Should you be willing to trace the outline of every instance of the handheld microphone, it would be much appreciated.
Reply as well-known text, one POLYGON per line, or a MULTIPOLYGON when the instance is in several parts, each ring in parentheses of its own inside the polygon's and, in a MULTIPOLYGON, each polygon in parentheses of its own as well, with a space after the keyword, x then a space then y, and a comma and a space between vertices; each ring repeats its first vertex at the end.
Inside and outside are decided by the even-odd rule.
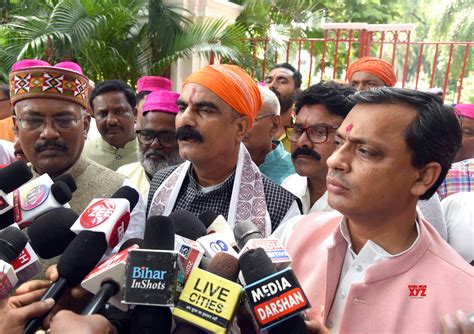
POLYGON ((241 250, 239 254, 240 256, 250 249, 262 248, 278 269, 283 269, 289 266, 292 260, 289 254, 278 239, 274 238, 263 238, 263 236, 256 226, 249 221, 245 221, 236 225, 234 231, 235 238, 237 241, 238 245, 241 250))
POLYGON ((21 252, 27 244, 27 238, 20 230, 12 226, 10 226, 0 231, 0 299, 7 298, 18 282, 18 279, 14 271, 14 269, 10 264, 21 252))
POLYGON ((188 211, 184 210, 177 210, 170 214, 168 217, 174 221, 176 234, 175 239, 175 249, 181 256, 184 263, 184 282, 194 268, 198 267, 204 255, 204 251, 200 245, 194 240, 206 235, 207 231, 202 222, 194 215, 188 211))
MULTIPOLYGON (((59 260, 57 268, 59 275, 59 279, 50 286, 43 296, 41 301, 52 298, 56 301, 62 296, 67 287, 71 287, 80 283, 89 272, 93 269, 105 252, 107 248, 107 243, 104 234, 90 231, 82 231, 68 246, 59 260)), ((26 321, 24 334, 32 334, 38 329, 46 315, 26 321)))
POLYGON ((134 189, 128 186, 123 186, 116 191, 110 198, 99 198, 93 199, 89 205, 80 215, 70 229, 76 233, 86 230, 104 233, 110 250, 115 247, 123 237, 128 227, 130 220, 130 214, 138 202, 139 198, 138 192, 134 189))
MULTIPOLYGON (((24 161, 16 161, 1 169, 0 170, 0 215, 2 215, 13 208, 13 199, 10 193, 21 186, 25 183, 29 181, 33 176, 31 170, 28 166, 24 161)), ((8 217, 1 217, 3 221, 3 219, 8 217)))
POLYGON ((306 326, 303 319, 299 316, 300 312, 310 307, 310 304, 292 270, 288 268, 278 272, 275 266, 267 255, 265 250, 258 248, 248 251, 240 256, 239 262, 242 273, 247 284, 244 288, 244 292, 253 314, 259 327, 263 330, 269 330, 269 333, 276 334, 307 333, 306 326))
POLYGON ((234 236, 233 232, 225 218, 221 215, 218 214, 213 211, 207 211, 198 216, 199 218, 207 229, 207 234, 220 233, 225 239, 226 243, 231 245, 233 247, 237 246, 234 236))
MULTIPOLYGON (((147 223, 143 245, 148 251, 144 250, 142 255, 139 250, 130 252, 129 263, 127 269, 126 284, 126 291, 132 292, 132 299, 144 302, 149 305, 165 306, 166 307, 156 307, 141 305, 136 306, 132 314, 130 327, 132 333, 171 333, 172 317, 170 309, 166 306, 173 306, 178 294, 182 287, 178 284, 177 267, 178 253, 174 251, 175 241, 175 226, 173 220, 168 217, 160 216, 154 216, 149 218, 147 223), (130 269, 133 270, 132 277, 138 278, 138 270, 142 273, 149 273, 153 272, 153 278, 160 276, 156 282, 163 283, 163 289, 158 293, 164 295, 162 299, 155 296, 150 296, 151 291, 135 290, 136 291, 128 290, 129 285, 127 281, 130 277, 130 269), (139 255, 136 260, 142 258, 147 252, 149 257, 147 267, 142 267, 132 266, 135 256, 139 255), (133 293, 146 293, 140 298, 133 298, 133 293), (165 265, 155 263, 160 259, 165 265), (159 250, 156 252, 151 252, 150 250, 159 250)), ((131 284, 139 283, 137 280, 131 284)), ((124 292, 124 300, 127 298, 124 292)))
POLYGON ((60 181, 53 183, 52 179, 46 173, 30 181, 14 191, 13 193, 14 217, 15 221, 22 229, 29 226, 36 217, 52 209, 64 206, 69 208, 70 207, 67 203, 71 200, 72 194, 69 188, 64 182, 60 181))
POLYGON ((66 173, 52 179, 54 183, 55 182, 60 181, 65 183, 68 187, 70 189, 71 193, 73 193, 77 190, 77 186, 74 179, 70 174, 66 173))
POLYGON ((120 252, 133 246, 134 245, 136 245, 138 249, 139 248, 143 248, 143 239, 137 238, 131 238, 122 243, 121 247, 119 248, 119 252, 120 252))
POLYGON ((61 207, 47 212, 37 217, 32 225, 28 228, 27 233, 30 240, 30 243, 36 253, 43 259, 50 259, 62 254, 76 236, 76 234, 69 229, 77 219, 78 215, 72 209, 61 207))
POLYGON ((242 291, 242 287, 236 283, 239 270, 238 260, 234 257, 226 253, 219 253, 210 261, 207 271, 197 268, 193 269, 180 296, 179 300, 173 311, 173 316, 182 321, 188 323, 212 333, 222 333, 227 332, 239 303, 242 291))
POLYGON ((218 253, 223 252, 238 258, 238 254, 226 240, 228 239, 221 233, 220 232, 214 233, 198 238, 196 241, 200 244, 204 251, 204 255, 207 257, 212 258, 218 253))

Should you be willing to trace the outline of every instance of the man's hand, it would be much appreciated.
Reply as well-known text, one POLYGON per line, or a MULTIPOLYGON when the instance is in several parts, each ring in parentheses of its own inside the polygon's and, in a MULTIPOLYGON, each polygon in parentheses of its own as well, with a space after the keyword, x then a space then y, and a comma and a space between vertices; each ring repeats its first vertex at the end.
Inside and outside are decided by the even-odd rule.
POLYGON ((470 320, 466 314, 462 311, 458 311, 453 314, 448 314, 443 317, 441 321, 441 334, 474 334, 474 322, 470 320))
POLYGON ((64 333, 73 334, 117 334, 116 330, 106 318, 100 315, 81 316, 70 311, 64 310, 57 313, 52 319, 50 325, 50 334, 60 334, 64 333))
POLYGON ((54 300, 50 298, 43 301, 37 301, 42 297, 46 290, 45 288, 28 292, 18 296, 14 296, 0 301, 0 333, 11 334, 23 334, 25 322, 30 319, 43 315, 49 311, 54 306, 54 300))

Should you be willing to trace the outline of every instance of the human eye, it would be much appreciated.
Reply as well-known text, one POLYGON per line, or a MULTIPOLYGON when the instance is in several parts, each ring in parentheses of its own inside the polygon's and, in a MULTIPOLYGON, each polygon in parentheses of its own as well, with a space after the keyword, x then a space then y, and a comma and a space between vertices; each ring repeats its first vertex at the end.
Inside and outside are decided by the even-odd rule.
POLYGON ((336 146, 336 148, 339 148, 341 145, 342 147, 343 141, 341 138, 337 137, 336 137, 334 141, 334 143, 336 146))
POLYGON ((313 131, 314 135, 319 136, 326 136, 326 128, 322 127, 313 127, 313 131))
POLYGON ((37 128, 43 124, 44 122, 44 118, 40 117, 27 117, 22 120, 28 128, 37 128))
POLYGON ((60 127, 61 128, 69 128, 75 126, 77 121, 75 118, 71 117, 57 117, 53 119, 56 126, 60 127))
POLYGON ((294 133, 298 135, 303 135, 301 134, 305 131, 304 130, 302 127, 296 126, 292 129, 294 129, 294 133))
POLYGON ((377 154, 374 152, 364 147, 359 147, 358 146, 357 151, 362 157, 371 158, 376 156, 377 154))

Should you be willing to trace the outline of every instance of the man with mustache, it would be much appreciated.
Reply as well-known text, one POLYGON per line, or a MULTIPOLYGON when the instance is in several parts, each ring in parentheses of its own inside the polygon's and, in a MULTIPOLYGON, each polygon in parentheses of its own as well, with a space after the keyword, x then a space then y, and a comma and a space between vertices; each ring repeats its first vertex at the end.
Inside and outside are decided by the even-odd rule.
POLYGON ((163 90, 159 90, 148 94, 142 107, 143 112, 138 112, 137 117, 136 132, 139 145, 137 153, 139 161, 134 163, 125 165, 119 168, 117 172, 127 176, 135 185, 139 189, 143 199, 147 198, 151 180, 154 174, 163 168, 179 164, 182 160, 179 155, 177 142, 175 135, 175 120, 178 109, 176 102, 180 94, 171 91, 163 90))
POLYGON ((282 186, 290 191, 301 199, 303 206, 303 215, 311 212, 332 210, 327 203, 326 183, 327 167, 326 160, 336 148, 334 142, 335 131, 342 122, 353 106, 348 97, 356 91, 351 87, 331 82, 325 83, 323 82, 310 87, 301 94, 296 104, 296 124, 286 127, 287 136, 292 143, 292 159, 297 173, 290 176, 283 182, 282 186))
POLYGON ((176 117, 177 138, 180 156, 187 161, 178 166, 163 169, 156 173, 151 183, 148 205, 148 215, 167 215, 174 210, 185 209, 197 215, 205 211, 211 210, 224 216, 232 228, 243 221, 252 221, 264 235, 268 235, 282 222, 300 213, 296 197, 264 176, 253 162, 250 155, 242 142, 246 132, 253 124, 256 114, 261 108, 262 99, 256 82, 240 67, 233 65, 218 65, 207 66, 192 74, 185 80, 178 103, 179 111, 176 117))
POLYGON ((295 172, 291 159, 291 155, 284 149, 283 144, 279 141, 272 140, 276 131, 279 129, 281 123, 280 114, 280 105, 277 97, 269 88, 260 85, 259 87, 263 102, 262 107, 257 114, 252 128, 247 131, 243 141, 251 156, 253 161, 257 164, 262 173, 268 177, 277 184, 281 184, 284 179, 295 172))
POLYGON ((285 149, 289 152, 291 152, 291 143, 286 135, 284 127, 291 125, 295 117, 294 104, 298 96, 301 92, 302 77, 301 73, 290 64, 288 63, 279 63, 265 77, 265 86, 272 90, 277 96, 280 102, 281 110, 280 116, 281 118, 281 125, 275 134, 274 139, 281 141, 285 149))
MULTIPOLYGON (((130 183, 125 177, 106 168, 86 158, 81 155, 89 127, 90 116, 86 112, 86 106, 88 102, 88 79, 80 73, 66 69, 43 65, 33 66, 35 60, 31 60, 27 66, 22 66, 20 61, 9 76, 10 85, 12 94, 11 101, 15 109, 14 123, 19 142, 27 159, 31 164, 34 177, 46 173, 52 178, 68 173, 73 177, 77 185, 77 189, 69 203, 74 211, 80 214, 94 198, 109 197, 120 187, 130 183)), ((143 237, 145 216, 145 206, 140 200, 132 212, 130 223, 123 240, 133 237, 143 237)))
POLYGON ((132 88, 124 82, 120 80, 107 80, 98 84, 92 92, 90 99, 90 104, 92 108, 98 129, 102 137, 86 141, 84 152, 85 156, 94 161, 110 169, 115 170, 124 165, 137 161, 136 153, 138 146, 134 130, 136 97, 132 88))
POLYGON ((441 317, 459 310, 470 313, 474 308, 474 270, 440 236, 437 232, 416 210, 418 200, 430 198, 442 182, 461 143, 461 128, 452 107, 443 106, 440 99, 430 94, 410 90, 393 88, 381 88, 354 94, 352 99, 356 103, 337 130, 335 137, 336 151, 327 159, 328 171, 327 182, 328 202, 336 211, 310 214, 300 219, 282 238, 293 260, 292 267, 313 307, 307 314, 314 330, 320 333, 439 333, 441 317))

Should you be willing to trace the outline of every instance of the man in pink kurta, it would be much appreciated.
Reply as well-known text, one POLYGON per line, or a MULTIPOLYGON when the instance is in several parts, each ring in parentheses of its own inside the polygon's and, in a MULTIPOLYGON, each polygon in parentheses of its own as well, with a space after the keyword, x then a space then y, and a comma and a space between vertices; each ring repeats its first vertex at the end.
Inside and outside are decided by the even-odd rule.
POLYGON ((329 168, 327 180, 329 205, 338 211, 325 213, 314 213, 298 220, 291 229, 280 227, 285 233, 275 232, 285 243, 293 259, 293 268, 312 305, 308 315, 312 329, 320 332, 343 333, 434 333, 440 331, 440 320, 446 314, 460 310, 470 314, 474 309, 474 270, 445 242, 431 225, 416 214, 416 201, 431 198, 445 176, 460 144, 462 131, 451 107, 443 106, 438 98, 425 93, 393 88, 385 88, 358 93, 353 98, 356 104, 336 132, 336 150, 327 162, 329 168))

